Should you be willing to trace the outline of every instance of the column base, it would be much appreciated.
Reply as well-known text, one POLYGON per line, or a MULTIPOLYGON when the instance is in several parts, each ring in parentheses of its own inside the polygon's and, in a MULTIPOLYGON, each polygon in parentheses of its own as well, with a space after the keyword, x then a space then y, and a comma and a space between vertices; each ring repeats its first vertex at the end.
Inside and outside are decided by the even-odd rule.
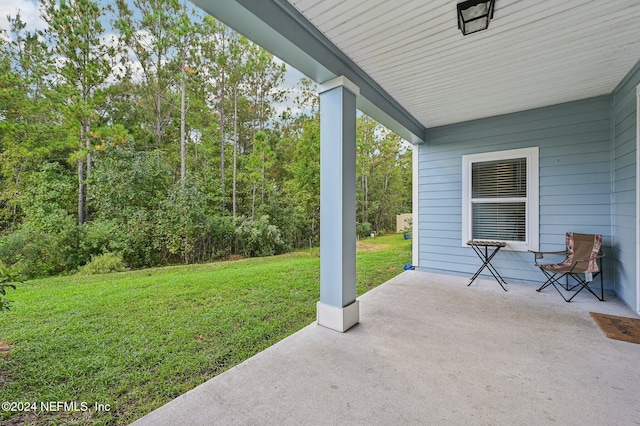
POLYGON ((322 326, 341 332, 345 332, 359 322, 359 300, 356 300, 346 307, 340 308, 319 302, 317 304, 317 323, 322 326))

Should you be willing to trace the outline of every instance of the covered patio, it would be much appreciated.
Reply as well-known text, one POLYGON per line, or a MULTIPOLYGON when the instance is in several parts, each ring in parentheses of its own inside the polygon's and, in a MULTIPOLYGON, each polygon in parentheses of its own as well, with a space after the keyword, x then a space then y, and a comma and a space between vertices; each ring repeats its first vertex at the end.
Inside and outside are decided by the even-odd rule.
POLYGON ((631 310, 611 295, 602 303, 584 291, 571 303, 565 303, 553 289, 538 293, 529 285, 509 284, 505 293, 495 281, 481 280, 467 288, 468 278, 414 271, 408 271, 360 297, 360 323, 347 333, 340 333, 312 324, 254 357, 196 388, 134 423, 138 425, 327 424, 500 424, 625 425, 636 424, 640 418, 640 368, 640 345, 607 339, 590 316, 590 311, 626 316, 636 316, 631 310))
POLYGON ((562 251, 565 232, 603 235, 604 288, 636 313, 640 313, 640 141, 640 106, 640 3, 635 0, 600 2, 591 0, 551 1, 492 0, 463 2, 476 11, 489 7, 494 13, 488 29, 464 36, 458 28, 457 1, 317 0, 191 0, 198 6, 320 84, 320 300, 317 306, 318 324, 343 332, 359 322, 359 302, 355 293, 356 110, 362 111, 413 144, 413 264, 417 271, 457 275, 474 272, 477 258, 465 243, 471 239, 501 241, 507 244, 494 261, 509 282, 536 284, 538 271, 531 268, 529 251, 562 251), (524 176, 520 195, 514 195, 515 181, 506 180, 489 195, 473 197, 473 167, 491 167, 502 170, 506 164, 520 164, 518 171, 504 176, 524 176))
POLYGON ((635 0, 614 2, 497 0, 490 29, 464 37, 456 27, 455 1, 320 0, 192 0, 196 5, 257 43, 320 84, 321 214, 320 297, 317 322, 137 421, 137 425, 212 424, 600 424, 635 425, 640 417, 640 345, 607 339, 589 315, 589 311, 636 317, 640 309, 640 159, 638 115, 640 100, 640 4, 635 0), (356 108, 413 143, 413 271, 409 271, 356 299, 355 282, 355 128, 356 108), (471 164, 523 160, 526 170, 526 216, 517 229, 518 238, 477 238, 507 241, 495 263, 509 284, 507 293, 495 282, 479 280, 466 287, 478 261, 465 242, 476 237, 468 188, 471 164), (606 302, 599 302, 585 291, 568 304, 553 289, 537 294, 533 285, 541 278, 527 250, 561 251, 565 231, 604 235, 606 302))

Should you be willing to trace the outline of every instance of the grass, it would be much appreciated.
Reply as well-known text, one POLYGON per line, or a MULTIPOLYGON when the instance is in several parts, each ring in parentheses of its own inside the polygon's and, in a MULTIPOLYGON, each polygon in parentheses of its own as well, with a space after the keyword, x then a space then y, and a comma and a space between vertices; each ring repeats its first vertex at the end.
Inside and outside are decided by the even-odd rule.
MULTIPOLYGON (((0 315, 0 354, 0 402, 35 402, 37 410, 24 412, 0 411, 0 424, 79 424, 106 425, 127 424, 220 373, 261 351, 315 320, 315 304, 319 299, 319 255, 316 249, 267 258, 258 258, 198 265, 168 267, 104 275, 60 277, 26 282, 8 295, 14 301, 11 312, 0 315), (41 410, 40 403, 58 402, 77 403, 78 411, 69 410, 69 406, 58 411, 41 410), (94 411, 94 403, 104 404, 105 410, 94 411), (84 412, 82 402, 89 408, 84 412)), ((400 273, 409 256, 410 241, 404 241, 401 234, 364 240, 359 246, 357 260, 357 291, 359 295, 400 273)))

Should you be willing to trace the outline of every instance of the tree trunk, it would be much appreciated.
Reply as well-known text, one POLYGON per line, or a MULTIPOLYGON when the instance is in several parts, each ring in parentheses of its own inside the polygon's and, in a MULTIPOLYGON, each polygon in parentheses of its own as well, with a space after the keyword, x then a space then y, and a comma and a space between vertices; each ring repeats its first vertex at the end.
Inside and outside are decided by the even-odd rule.
POLYGON ((361 185, 363 192, 363 197, 361 205, 361 223, 367 222, 366 221, 366 176, 363 172, 361 175, 361 185))
POLYGON ((226 142, 225 119, 225 109, 224 105, 225 95, 225 74, 223 70, 221 73, 221 85, 220 108, 220 127, 222 132, 221 139, 221 152, 220 156, 221 172, 221 206, 223 210, 226 208, 226 203, 225 199, 226 195, 225 174, 225 146, 226 142))
POLYGON ((77 166, 78 180, 78 225, 83 225, 85 221, 85 215, 84 217, 85 207, 85 186, 84 179, 85 181, 84 170, 84 160, 78 160, 77 166))
POLYGON ((89 183, 86 182, 91 178, 92 166, 91 141, 89 136, 91 127, 91 121, 87 120, 84 125, 84 133, 85 147, 87 151, 86 162, 86 172, 84 176, 84 212, 83 223, 90 220, 89 213, 89 202, 88 204, 89 196, 89 183))
MULTIPOLYGON (((86 220, 85 210, 86 208, 86 185, 85 181, 86 177, 85 172, 85 160, 80 159, 77 164, 78 186, 78 225, 83 225, 86 220)), ((84 119, 81 123, 80 134, 80 150, 83 146, 90 149, 90 142, 88 138, 87 123, 84 119)), ((90 160, 89 154, 87 151, 87 160, 90 160)))
POLYGON ((252 206, 251 219, 252 221, 255 220, 255 208, 256 190, 256 185, 254 181, 252 191, 252 206))
POLYGON ((368 178, 365 174, 364 179, 364 204, 365 216, 364 221, 368 223, 368 178))
POLYGON ((180 127, 180 136, 181 158, 181 180, 184 184, 187 172, 186 167, 186 79, 185 58, 184 47, 181 53, 181 104, 180 127))
POLYGON ((262 148, 262 159, 261 180, 262 178, 261 187, 261 205, 264 205, 265 201, 265 162, 264 145, 262 148))
POLYGON ((234 87, 234 140, 233 163, 232 200, 232 210, 233 218, 236 218, 237 205, 236 194, 237 170, 237 158, 238 140, 237 117, 237 89, 238 88, 234 87))
POLYGON ((161 90, 158 82, 156 94, 156 105, 155 109, 156 115, 156 126, 155 130, 156 146, 159 150, 161 147, 162 122, 161 111, 162 113, 161 104, 161 90))

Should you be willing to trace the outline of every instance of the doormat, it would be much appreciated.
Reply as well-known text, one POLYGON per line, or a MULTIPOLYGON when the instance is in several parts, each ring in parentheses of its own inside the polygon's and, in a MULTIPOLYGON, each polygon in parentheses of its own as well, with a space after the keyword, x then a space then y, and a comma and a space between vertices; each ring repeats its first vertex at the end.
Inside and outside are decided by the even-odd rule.
POLYGON ((590 314, 605 335, 609 338, 633 343, 640 344, 640 319, 631 318, 605 314, 590 312, 590 314))

